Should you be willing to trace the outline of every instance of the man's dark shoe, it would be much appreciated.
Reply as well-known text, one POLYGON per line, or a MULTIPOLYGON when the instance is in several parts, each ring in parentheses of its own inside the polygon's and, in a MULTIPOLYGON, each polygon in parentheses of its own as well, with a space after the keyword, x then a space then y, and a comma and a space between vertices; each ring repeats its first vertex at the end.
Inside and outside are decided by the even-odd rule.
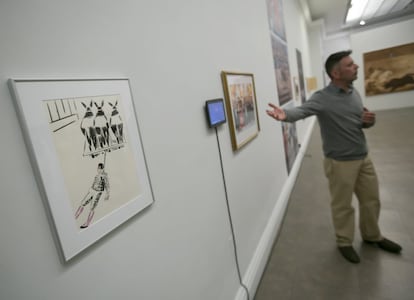
POLYGON ((338 248, 344 258, 353 263, 359 263, 360 261, 360 259, 358 255, 352 246, 339 246, 338 248))
POLYGON ((377 241, 370 241, 364 240, 365 243, 376 245, 380 248, 386 251, 393 253, 400 253, 402 249, 402 247, 396 243, 392 241, 385 238, 381 239, 383 240, 377 241))

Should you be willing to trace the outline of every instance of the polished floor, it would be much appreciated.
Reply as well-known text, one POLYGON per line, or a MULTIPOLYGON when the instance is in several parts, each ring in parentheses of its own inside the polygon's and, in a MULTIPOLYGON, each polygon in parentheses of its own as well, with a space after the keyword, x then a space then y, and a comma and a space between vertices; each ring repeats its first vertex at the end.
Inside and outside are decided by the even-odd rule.
POLYGON ((382 205, 380 224, 383 235, 399 243, 403 248, 401 255, 390 254, 363 242, 356 226, 354 247, 362 259, 359 264, 351 264, 342 257, 336 247, 330 213, 327 183, 322 167, 322 155, 319 128, 316 124, 297 179, 282 226, 256 293, 254 300, 409 300, 414 300, 414 107, 383 111, 377 111, 377 122, 373 128, 365 130, 370 149, 370 154, 379 176, 382 205))

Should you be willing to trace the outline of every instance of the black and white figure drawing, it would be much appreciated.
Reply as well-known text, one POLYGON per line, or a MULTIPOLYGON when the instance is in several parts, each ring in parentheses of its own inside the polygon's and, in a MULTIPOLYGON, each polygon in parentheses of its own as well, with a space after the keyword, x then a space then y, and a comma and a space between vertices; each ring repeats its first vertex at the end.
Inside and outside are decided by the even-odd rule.
POLYGON ((127 143, 122 116, 118 106, 121 100, 119 95, 109 95, 84 98, 47 100, 44 101, 58 154, 61 158, 62 167, 66 182, 69 187, 69 193, 74 195, 71 200, 75 218, 80 229, 85 229, 104 216, 123 204, 134 195, 138 193, 137 176, 128 166, 128 160, 132 158, 126 148, 127 143), (117 178, 114 184, 114 193, 110 193, 111 182, 109 178, 117 178), (118 175, 127 171, 127 179, 120 180, 118 175), (82 185, 83 196, 79 189, 82 185), (112 172, 114 176, 108 175, 112 172))
POLYGON ((121 116, 117 108, 118 103, 116 100, 115 104, 109 103, 113 110, 112 109, 109 125, 111 131, 114 135, 116 140, 117 145, 122 145, 124 140, 123 135, 123 124, 121 116))
POLYGON ((94 157, 104 152, 115 150, 123 147, 124 140, 123 133, 123 126, 122 119, 116 107, 118 103, 113 104, 109 102, 108 104, 113 108, 108 118, 103 110, 104 102, 102 100, 100 104, 91 100, 89 104, 81 103, 86 110, 80 125, 81 131, 85 138, 84 149, 84 156, 89 156, 94 157), (93 104, 96 108, 96 114, 93 113, 93 104))
POLYGON ((68 261, 97 241, 151 205, 154 199, 138 125, 138 120, 128 78, 78 79, 17 79, 9 78, 8 84, 14 100, 33 168, 33 174, 39 186, 39 191, 47 208, 47 216, 56 234, 56 242, 64 261, 68 261))
POLYGON ((98 172, 94 179, 91 187, 88 192, 83 199, 75 214, 75 217, 78 218, 83 212, 86 206, 90 207, 87 219, 79 228, 87 228, 91 222, 93 218, 95 212, 95 208, 96 208, 100 200, 103 193, 105 193, 104 199, 107 200, 109 199, 110 192, 110 187, 107 173, 105 172, 103 162, 98 164, 97 172, 98 172))

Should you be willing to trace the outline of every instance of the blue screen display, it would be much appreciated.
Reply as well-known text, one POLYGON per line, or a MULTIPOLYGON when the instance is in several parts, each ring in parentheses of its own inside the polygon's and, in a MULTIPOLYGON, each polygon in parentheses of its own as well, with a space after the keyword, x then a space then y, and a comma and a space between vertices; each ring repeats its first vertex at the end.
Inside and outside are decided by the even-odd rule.
POLYGON ((206 105, 209 122, 209 127, 213 127, 225 122, 226 121, 224 105, 222 100, 221 99, 219 100, 211 100, 206 102, 206 105))

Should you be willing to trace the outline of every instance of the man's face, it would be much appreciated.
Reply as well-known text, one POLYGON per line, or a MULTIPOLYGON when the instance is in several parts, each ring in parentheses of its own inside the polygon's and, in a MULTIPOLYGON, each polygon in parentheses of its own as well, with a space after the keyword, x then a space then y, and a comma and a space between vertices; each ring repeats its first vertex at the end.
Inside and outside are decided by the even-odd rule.
POLYGON ((355 64, 353 60, 350 56, 345 56, 347 57, 342 58, 340 62, 338 64, 336 72, 337 79, 342 80, 348 82, 352 82, 357 79, 357 71, 359 66, 355 64))

